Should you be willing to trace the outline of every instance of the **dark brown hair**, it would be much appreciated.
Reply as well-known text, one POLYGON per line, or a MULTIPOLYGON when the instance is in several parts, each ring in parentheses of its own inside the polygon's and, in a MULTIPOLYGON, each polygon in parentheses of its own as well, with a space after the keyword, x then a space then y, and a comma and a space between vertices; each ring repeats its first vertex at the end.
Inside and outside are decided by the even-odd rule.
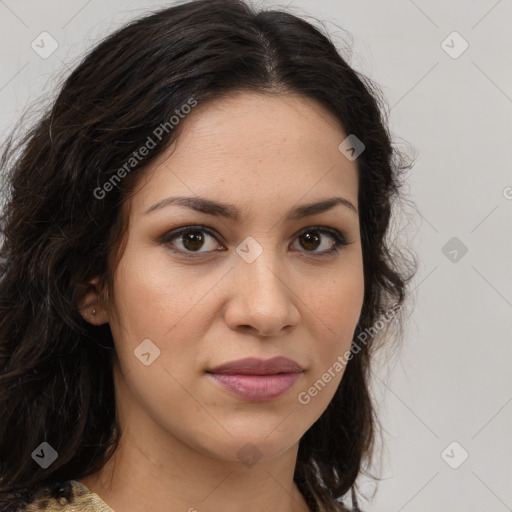
MULTIPOLYGON (((339 120, 347 134, 355 134, 366 147, 357 160, 359 179, 359 209, 365 282, 364 303, 354 337, 368 336, 350 361, 330 405, 301 439, 294 479, 313 512, 359 510, 353 491, 351 508, 343 501, 372 455, 377 422, 368 386, 370 359, 377 337, 376 322, 405 301, 407 281, 415 274, 414 262, 388 240, 392 206, 402 197, 401 188, 405 172, 411 165, 391 141, 378 87, 351 68, 325 32, 293 14, 278 10, 257 10, 241 0, 198 0, 177 4, 132 21, 102 41, 86 55, 61 86, 57 98, 34 125, 17 140, 14 132, 8 137, 0 161, 6 203, 2 215, 4 238, 1 255, 0 317, 0 509, 5 512, 21 509, 43 488, 55 496, 69 495, 69 481, 98 471, 113 453, 121 436, 116 416, 112 367, 115 350, 109 325, 93 326, 82 319, 77 307, 91 279, 98 275, 111 293, 113 272, 128 228, 122 208, 147 166, 166 150, 177 131, 163 130, 155 148, 128 169, 125 165, 139 148, 191 98, 203 105, 234 91, 253 91, 264 94, 297 94, 317 100, 339 120), (46 470, 37 465, 30 454, 45 440, 58 452, 58 459, 46 470), (98 191, 114 179, 124 164, 126 172, 100 199, 98 191)), ((397 314, 393 322, 402 322, 397 314)))

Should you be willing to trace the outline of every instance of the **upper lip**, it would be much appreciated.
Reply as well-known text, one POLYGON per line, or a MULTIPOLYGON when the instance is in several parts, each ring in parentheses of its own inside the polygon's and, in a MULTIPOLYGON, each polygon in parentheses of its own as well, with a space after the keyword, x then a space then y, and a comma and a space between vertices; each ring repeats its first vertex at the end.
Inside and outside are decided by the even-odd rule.
POLYGON ((220 365, 208 371, 208 373, 233 374, 268 375, 282 373, 298 373, 303 371, 302 366, 295 361, 285 357, 279 356, 265 360, 251 357, 228 362, 220 365))

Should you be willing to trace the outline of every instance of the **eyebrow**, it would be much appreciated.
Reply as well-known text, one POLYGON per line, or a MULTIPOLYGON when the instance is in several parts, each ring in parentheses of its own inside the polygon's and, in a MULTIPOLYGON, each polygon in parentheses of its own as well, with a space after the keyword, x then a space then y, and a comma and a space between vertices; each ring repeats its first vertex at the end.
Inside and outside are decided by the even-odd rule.
MULTIPOLYGON (((240 211, 236 206, 200 197, 168 197, 157 202, 144 212, 145 215, 168 206, 173 205, 184 206, 205 214, 222 217, 236 221, 240 219, 240 211)), ((338 205, 344 206, 356 214, 359 214, 354 205, 348 200, 342 197, 331 197, 320 201, 306 204, 293 208, 286 216, 287 221, 299 220, 303 218, 328 211, 338 205)))

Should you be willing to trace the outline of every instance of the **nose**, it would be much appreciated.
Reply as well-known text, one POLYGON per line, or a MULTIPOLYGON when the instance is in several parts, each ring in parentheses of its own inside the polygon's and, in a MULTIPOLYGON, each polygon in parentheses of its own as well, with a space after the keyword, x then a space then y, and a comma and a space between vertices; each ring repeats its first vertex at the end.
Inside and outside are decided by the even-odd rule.
POLYGON ((269 250, 265 250, 253 263, 248 263, 241 258, 236 259, 235 268, 231 271, 232 295, 225 312, 225 321, 231 329, 240 332, 251 332, 263 336, 276 336, 287 333, 299 324, 300 314, 297 305, 300 301, 296 288, 287 273, 283 262, 279 262, 269 250))

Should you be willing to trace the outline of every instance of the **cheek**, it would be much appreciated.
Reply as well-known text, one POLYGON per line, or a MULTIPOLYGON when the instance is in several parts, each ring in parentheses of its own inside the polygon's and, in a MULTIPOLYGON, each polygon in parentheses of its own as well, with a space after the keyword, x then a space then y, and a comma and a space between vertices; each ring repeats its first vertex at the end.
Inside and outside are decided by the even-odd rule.
POLYGON ((203 285, 199 280, 192 288, 182 272, 166 263, 165 255, 157 254, 158 257, 145 257, 152 254, 148 250, 146 255, 133 248, 128 247, 115 273, 114 280, 115 286, 116 318, 123 328, 132 335, 137 336, 161 338, 163 334, 171 329, 201 297, 203 285))
POLYGON ((311 295, 311 301, 313 305, 313 309, 325 324, 326 328, 330 328, 333 333, 354 329, 360 314, 361 310, 364 290, 362 285, 347 286, 347 283, 341 284, 335 281, 331 286, 325 287, 322 293, 314 294, 311 295))
POLYGON ((317 286, 308 285, 308 290, 304 292, 304 300, 307 306, 304 310, 308 315, 311 334, 315 344, 311 353, 313 362, 310 374, 307 380, 307 386, 313 386, 320 378, 318 393, 322 395, 315 400, 316 407, 323 407, 330 401, 343 375, 347 358, 346 356, 351 347, 355 329, 360 317, 364 296, 364 277, 362 265, 356 260, 352 260, 350 265, 345 265, 336 272, 336 277, 317 281, 317 286), (325 383, 326 390, 319 393, 325 383))
POLYGON ((343 377, 348 359, 356 326, 360 316, 364 295, 364 282, 362 270, 344 273, 335 279, 331 279, 329 283, 317 288, 317 293, 309 294, 308 305, 310 309, 310 324, 316 326, 310 330, 313 335, 314 345, 311 351, 311 366, 307 376, 297 395, 298 402, 305 414, 309 416, 312 423, 318 419, 331 401, 343 377))
POLYGON ((311 279, 304 290, 304 301, 316 318, 316 322, 326 331, 325 336, 343 338, 347 335, 351 337, 359 319, 364 299, 364 278, 362 266, 356 263, 349 266, 345 266, 342 270, 335 272, 336 277, 332 278, 332 273, 316 281, 311 279))
MULTIPOLYGON (((190 268, 180 269, 170 265, 164 254, 146 257, 132 248, 127 248, 114 275, 115 302, 114 307, 115 313, 111 328, 122 367, 126 370, 143 370, 134 354, 143 341, 149 339, 157 348, 158 358, 151 364, 152 368, 167 370, 180 379, 188 378, 191 370, 191 361, 202 361, 200 351, 200 341, 206 337, 209 324, 206 320, 210 317, 209 301, 205 299, 218 278, 205 276, 198 268, 198 275, 191 277, 190 268)), ((156 378, 153 371, 150 378, 156 378)))

